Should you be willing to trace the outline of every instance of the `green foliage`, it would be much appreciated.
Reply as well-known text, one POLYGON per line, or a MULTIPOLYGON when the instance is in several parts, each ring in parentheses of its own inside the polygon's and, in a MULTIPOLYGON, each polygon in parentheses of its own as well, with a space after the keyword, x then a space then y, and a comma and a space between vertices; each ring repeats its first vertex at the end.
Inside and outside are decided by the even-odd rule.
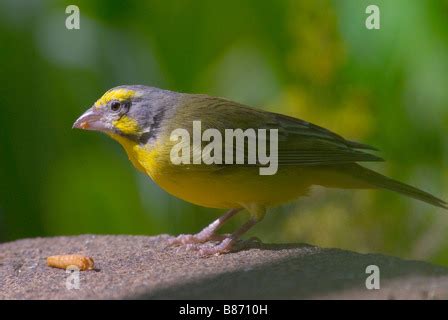
MULTIPOLYGON (((169 196, 132 168, 121 148, 105 136, 71 130, 72 122, 107 89, 120 84, 145 84, 179 91, 204 92, 306 119, 344 135, 379 147, 388 163, 375 165, 375 169, 448 199, 448 29, 446 15, 448 1, 395 0, 391 1, 302 1, 294 0, 272 1, 239 0, 215 1, 79 1, 81 30, 65 29, 65 7, 73 2, 53 1, 36 2, 5 0, 0 3, 0 56, 2 61, 0 135, 0 242, 24 237, 87 233, 121 233, 144 234, 194 232, 218 215, 219 211, 196 207, 169 196), (367 30, 364 25, 368 4, 378 4, 381 10, 381 30, 367 30)), ((410 258, 422 258, 448 265, 448 215, 444 211, 387 192, 319 190, 310 197, 276 209, 252 233, 267 241, 309 242, 319 245, 388 253, 410 258)))

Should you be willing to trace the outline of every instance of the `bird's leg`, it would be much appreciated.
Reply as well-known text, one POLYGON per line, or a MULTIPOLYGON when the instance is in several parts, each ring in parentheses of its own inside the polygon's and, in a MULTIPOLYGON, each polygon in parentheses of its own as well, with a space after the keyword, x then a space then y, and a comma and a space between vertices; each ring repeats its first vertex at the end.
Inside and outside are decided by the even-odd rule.
POLYGON ((198 250, 201 255, 212 255, 226 253, 230 251, 234 246, 243 234, 244 234, 256 224, 261 221, 264 217, 266 213, 266 207, 262 205, 256 204, 250 204, 244 206, 249 212, 251 216, 249 220, 242 226, 229 236, 224 239, 221 243, 211 246, 206 246, 206 244, 198 245, 189 245, 190 249, 198 250))
POLYGON ((236 209, 232 209, 227 212, 223 215, 214 221, 197 234, 186 234, 180 235, 169 241, 170 246, 171 245, 188 244, 192 244, 203 243, 207 241, 214 240, 222 240, 223 236, 216 235, 216 232, 223 224, 237 213, 243 209, 239 208, 236 209))
POLYGON ((211 255, 225 253, 229 252, 242 235, 246 233, 250 229, 257 223, 260 221, 260 220, 253 217, 228 237, 226 238, 220 243, 211 247, 201 246, 197 248, 201 255, 211 255))

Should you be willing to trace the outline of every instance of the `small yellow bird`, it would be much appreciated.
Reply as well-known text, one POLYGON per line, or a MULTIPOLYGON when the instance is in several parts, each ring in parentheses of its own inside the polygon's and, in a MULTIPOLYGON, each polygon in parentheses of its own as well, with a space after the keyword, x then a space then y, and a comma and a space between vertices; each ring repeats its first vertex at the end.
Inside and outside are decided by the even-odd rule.
POLYGON ((205 207, 231 209, 196 235, 180 235, 172 240, 172 244, 186 244, 206 255, 217 254, 230 251, 240 237, 265 216, 267 208, 287 202, 307 194, 311 186, 316 185, 334 188, 388 189, 448 210, 446 202, 426 192, 384 176, 361 166, 357 162, 383 160, 362 150, 377 150, 367 145, 348 140, 328 130, 305 121, 284 115, 259 110, 221 98, 205 95, 180 93, 139 85, 126 85, 110 89, 88 110, 76 121, 73 127, 104 132, 120 143, 126 151, 130 160, 137 169, 150 176, 158 185, 169 193, 184 200, 205 207), (221 134, 226 137, 229 129, 259 133, 258 139, 265 129, 262 141, 266 143, 276 167, 270 174, 260 174, 260 168, 266 167, 266 162, 261 161, 260 153, 255 154, 255 161, 249 162, 250 152, 244 153, 243 161, 226 161, 230 149, 230 160, 240 151, 234 141, 224 141, 225 160, 210 162, 204 156, 207 143, 221 134), (239 229, 229 236, 220 236, 215 233, 226 221, 242 209, 248 210, 251 218, 239 229), (191 147, 183 144, 186 162, 173 162, 173 155, 179 151, 178 132, 185 132, 195 137, 195 124, 200 123, 200 141, 193 141, 191 147), (217 239, 221 241, 211 246, 203 243, 217 239), (208 140, 203 137, 208 129, 210 134, 208 140), (267 136, 266 131, 276 134, 267 136))

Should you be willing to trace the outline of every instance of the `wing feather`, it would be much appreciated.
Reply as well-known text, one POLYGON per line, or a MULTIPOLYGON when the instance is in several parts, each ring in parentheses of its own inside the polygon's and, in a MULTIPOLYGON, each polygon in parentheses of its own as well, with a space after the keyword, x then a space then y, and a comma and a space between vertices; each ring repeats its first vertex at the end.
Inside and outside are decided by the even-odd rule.
MULTIPOLYGON (((368 145, 344 139, 343 137, 329 130, 303 120, 284 115, 259 110, 240 104, 220 98, 210 97, 201 95, 193 97, 190 103, 196 105, 187 113, 192 120, 206 119, 208 121, 202 121, 202 130, 209 128, 216 128, 223 133, 225 129, 278 129, 278 164, 287 166, 296 165, 305 166, 326 165, 372 161, 384 161, 379 157, 357 149, 376 150, 375 148, 368 145)), ((247 150, 239 150, 233 143, 233 154, 239 151, 245 152, 245 158, 247 161, 247 150)), ((269 148, 270 142, 268 133, 266 138, 267 154, 270 154, 269 148)))

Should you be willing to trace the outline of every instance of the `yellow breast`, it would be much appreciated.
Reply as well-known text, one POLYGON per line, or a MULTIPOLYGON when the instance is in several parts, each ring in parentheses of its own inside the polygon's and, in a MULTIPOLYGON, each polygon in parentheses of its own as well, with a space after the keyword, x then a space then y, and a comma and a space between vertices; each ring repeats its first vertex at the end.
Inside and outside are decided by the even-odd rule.
POLYGON ((287 172, 281 172, 273 176, 260 176, 257 168, 235 167, 231 169, 215 170, 197 170, 171 165, 168 153, 163 148, 142 146, 120 136, 112 135, 125 149, 130 160, 136 168, 150 176, 162 189, 175 196, 188 202, 207 207, 218 208, 237 208, 249 203, 259 203, 268 206, 292 200, 298 196, 307 192, 308 182, 295 180, 292 188, 288 187, 293 183, 294 176, 287 172))
POLYGON ((325 168, 289 166, 280 168, 276 175, 268 176, 260 176, 258 168, 239 166, 233 166, 219 170, 208 170, 202 167, 199 171, 194 168, 188 169, 184 167, 172 165, 167 150, 156 145, 151 147, 141 145, 117 135, 111 136, 118 141, 125 149, 130 160, 137 169, 149 175, 156 184, 169 193, 188 202, 206 207, 217 208, 238 208, 254 203, 263 205, 268 207, 290 201, 307 194, 311 185, 322 185, 332 187, 362 187, 358 182, 339 173, 325 168))

